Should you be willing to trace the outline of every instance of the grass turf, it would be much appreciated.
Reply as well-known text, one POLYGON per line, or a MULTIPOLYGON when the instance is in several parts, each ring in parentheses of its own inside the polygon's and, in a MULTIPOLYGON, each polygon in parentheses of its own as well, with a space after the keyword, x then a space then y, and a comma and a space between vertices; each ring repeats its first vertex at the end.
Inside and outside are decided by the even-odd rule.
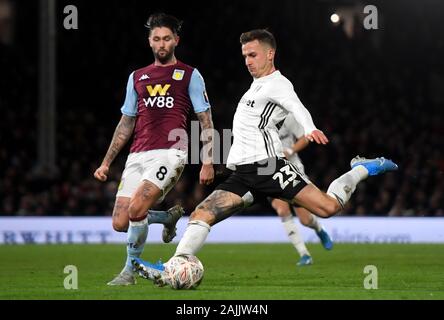
MULTIPOLYGON (((176 291, 169 288, 156 288, 150 282, 140 278, 137 285, 126 287, 110 287, 105 284, 121 270, 125 252, 125 245, 58 245, 0 246, 0 299, 87 299, 196 300, 223 300, 227 299, 258 300, 335 299, 444 299, 444 245, 388 244, 336 244, 332 252, 327 252, 319 245, 308 245, 314 259, 314 266, 296 267, 297 255, 290 244, 207 244, 198 255, 205 267, 205 278, 198 290, 176 291), (363 283, 366 276, 363 271, 366 265, 376 265, 378 273, 378 290, 365 290, 363 283), (66 290, 63 285, 66 275, 63 271, 66 265, 75 265, 78 270, 78 290, 66 290)), ((177 247, 172 244, 148 244, 142 257, 151 261, 159 258, 166 262, 177 247)))

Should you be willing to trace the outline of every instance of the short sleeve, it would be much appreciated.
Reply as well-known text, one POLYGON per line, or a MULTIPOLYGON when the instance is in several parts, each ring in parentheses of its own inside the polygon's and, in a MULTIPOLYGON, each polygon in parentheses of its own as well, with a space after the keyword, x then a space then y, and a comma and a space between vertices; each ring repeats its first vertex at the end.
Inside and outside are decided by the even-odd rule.
POLYGON ((126 97, 123 105, 121 109, 122 114, 129 116, 134 117, 137 115, 137 93, 134 87, 134 72, 129 75, 126 91, 126 97))
POLYGON ((205 86, 205 83, 203 78, 197 69, 194 69, 191 78, 188 90, 189 94, 195 113, 198 113, 206 111, 210 109, 210 105, 205 86))

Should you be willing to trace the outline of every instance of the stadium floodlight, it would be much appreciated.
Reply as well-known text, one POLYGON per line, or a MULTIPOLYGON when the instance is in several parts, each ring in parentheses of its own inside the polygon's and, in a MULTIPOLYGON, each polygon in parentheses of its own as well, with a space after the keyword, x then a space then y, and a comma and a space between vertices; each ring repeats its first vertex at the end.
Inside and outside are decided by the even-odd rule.
POLYGON ((331 15, 330 18, 331 22, 335 24, 339 22, 340 20, 340 16, 336 13, 335 13, 331 15))

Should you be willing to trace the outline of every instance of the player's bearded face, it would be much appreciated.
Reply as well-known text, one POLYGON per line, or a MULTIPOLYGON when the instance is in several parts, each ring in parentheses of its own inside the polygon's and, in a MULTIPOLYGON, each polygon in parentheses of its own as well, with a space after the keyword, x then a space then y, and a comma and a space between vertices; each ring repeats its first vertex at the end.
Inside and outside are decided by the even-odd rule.
POLYGON ((245 64, 247 68, 251 75, 255 78, 259 78, 269 73, 273 66, 273 59, 274 55, 270 53, 270 48, 266 45, 262 44, 257 40, 255 40, 242 45, 242 54, 245 60, 245 64))
POLYGON ((172 32, 169 28, 163 27, 158 28, 154 28, 151 32, 149 39, 150 46, 156 59, 157 60, 162 63, 166 63, 170 61, 174 54, 175 48, 178 43, 179 37, 172 32))

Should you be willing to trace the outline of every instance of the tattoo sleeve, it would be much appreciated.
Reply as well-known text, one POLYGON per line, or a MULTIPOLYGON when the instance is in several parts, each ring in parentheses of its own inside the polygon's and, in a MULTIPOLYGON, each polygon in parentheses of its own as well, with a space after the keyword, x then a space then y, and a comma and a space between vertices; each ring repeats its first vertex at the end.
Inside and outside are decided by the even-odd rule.
POLYGON ((115 130, 111 143, 102 163, 104 165, 110 166, 118 154, 128 141, 133 133, 135 125, 136 118, 123 115, 120 121, 115 130))
POLYGON ((244 209, 244 202, 242 198, 236 194, 227 191, 221 190, 216 190, 208 196, 202 203, 197 206, 197 208, 208 212, 216 218, 214 224, 219 222, 223 220, 244 209))
POLYGON ((203 143, 202 154, 203 158, 202 160, 203 164, 213 164, 213 150, 214 132, 214 128, 212 120, 211 109, 201 112, 196 114, 201 126, 202 131, 201 138, 203 143))

